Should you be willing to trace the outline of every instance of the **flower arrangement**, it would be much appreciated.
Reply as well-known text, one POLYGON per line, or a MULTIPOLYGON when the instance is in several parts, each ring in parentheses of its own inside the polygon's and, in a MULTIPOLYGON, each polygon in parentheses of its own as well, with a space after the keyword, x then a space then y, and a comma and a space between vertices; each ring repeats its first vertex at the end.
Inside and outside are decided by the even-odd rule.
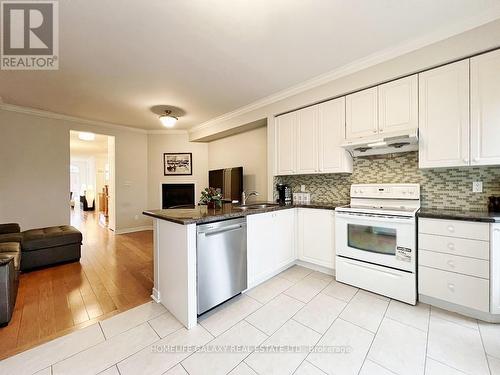
POLYGON ((204 189, 201 193, 200 204, 205 204, 210 208, 221 207, 222 205, 222 197, 221 190, 222 189, 209 187, 204 189))

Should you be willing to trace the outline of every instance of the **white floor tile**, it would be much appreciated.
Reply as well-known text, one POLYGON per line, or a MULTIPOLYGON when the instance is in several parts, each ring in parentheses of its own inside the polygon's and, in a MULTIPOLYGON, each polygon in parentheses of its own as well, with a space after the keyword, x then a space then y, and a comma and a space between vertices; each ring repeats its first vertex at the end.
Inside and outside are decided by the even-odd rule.
POLYGON ((267 339, 266 335, 245 321, 242 321, 212 341, 204 348, 199 352, 195 353, 183 361, 182 365, 190 375, 202 375, 206 374, 217 375, 225 375, 253 351, 249 348, 257 346, 267 339), (234 346, 241 346, 244 350, 239 350, 229 349, 234 346), (214 352, 213 349, 219 349, 226 348, 223 352, 214 352))
POLYGON ((363 364, 364 360, 372 342, 374 335, 366 330, 341 319, 337 319, 325 334, 317 345, 319 347, 337 347, 337 350, 345 350, 342 352, 331 353, 325 352, 323 353, 319 352, 310 354, 306 359, 320 369, 328 374, 343 375, 353 375, 358 374, 363 364))
POLYGON ((245 295, 240 295, 211 311, 205 314, 199 318, 199 323, 205 327, 209 332, 215 336, 219 335, 243 319, 256 310, 261 307, 261 304, 253 299, 245 295))
POLYGON ((382 322, 367 357, 387 369, 399 374, 412 375, 417 375, 424 374, 425 366, 427 334, 416 328, 408 326, 396 321, 386 318, 382 322))
POLYGON ((500 359, 490 356, 488 356, 489 365, 491 373, 491 375, 500 375, 500 359))
MULTIPOLYGON (((260 374, 292 374, 308 354, 306 349, 281 352, 260 352, 251 354, 245 361, 250 367, 260 374)), ((280 347, 293 346, 312 346, 319 340, 320 335, 314 331, 292 320, 290 320, 263 344, 264 347, 272 347, 276 346, 280 347)))
POLYGON ((280 294, 293 285, 293 282, 283 278, 279 277, 273 277, 273 278, 246 292, 247 295, 255 299, 261 303, 264 304, 268 302, 280 294))
POLYGON ((427 357, 426 364, 426 369, 425 374, 428 375, 465 375, 465 373, 452 368, 432 359, 432 358, 427 357))
POLYGON ((468 317, 449 311, 448 311, 432 306, 431 309, 431 315, 441 319, 449 321, 466 327, 478 330, 478 324, 477 320, 472 318, 468 317))
POLYGON ((368 291, 360 288, 358 293, 363 294, 377 298, 382 300, 385 301, 389 302, 391 299, 383 295, 368 291))
POLYGON ((149 320, 149 323, 151 326, 160 337, 163 338, 172 333, 183 327, 183 325, 168 311, 163 314, 153 319, 149 320))
POLYGON ((303 279, 299 281, 283 293, 287 295, 297 299, 305 303, 309 302, 311 300, 329 284, 329 281, 324 280, 312 277, 309 275, 303 279))
POLYGON ((302 266, 296 265, 289 268, 278 275, 278 276, 288 280, 294 283, 302 279, 313 272, 311 269, 302 266))
POLYGON ((311 328, 320 333, 324 333, 338 316, 348 303, 321 293, 317 295, 294 316, 295 320, 311 328))
POLYGON ((468 328, 458 324, 432 316, 430 322, 428 344, 428 356, 451 367, 470 374, 488 374, 488 367, 480 335, 478 330, 468 328))
POLYGON ((108 339, 118 334, 126 331, 160 315, 167 311, 163 305, 155 302, 148 302, 148 303, 138 306, 100 322, 101 326, 106 337, 108 339))
POLYGON ((166 375, 189 375, 181 365, 177 365, 172 368, 165 373, 163 374, 166 375))
POLYGON ((146 322, 141 325, 131 329, 110 339, 71 357, 63 361, 53 365, 53 375, 73 375, 96 374, 112 366, 118 362, 159 340, 158 336, 154 331, 146 322))
POLYGON ((330 282, 334 280, 334 277, 331 275, 321 272, 317 271, 313 271, 310 275, 309 273, 309 277, 316 278, 325 281, 330 282))
POLYGON ((13 374, 18 375, 29 374, 29 375, 46 368, 57 362, 61 361, 77 353, 103 342, 105 339, 98 324, 95 324, 74 332, 4 360, 0 362, 0 374, 5 375, 13 374))
POLYGON ((47 367, 49 368, 46 368, 37 372, 34 374, 32 375, 52 375, 52 371, 51 367, 47 367))
POLYGON ((341 318, 359 326, 369 330, 372 332, 376 332, 388 306, 389 302, 383 300, 368 294, 362 293, 357 293, 340 315, 341 318))
POLYGON ((213 337, 207 330, 200 325, 188 330, 183 328, 160 340, 124 360, 117 365, 121 375, 134 375, 139 374, 143 375, 154 374, 162 374, 180 362, 194 352, 196 347, 202 346, 208 343, 213 337))
POLYGON ((354 296, 358 292, 358 288, 353 287, 349 285, 338 282, 334 280, 321 292, 325 294, 337 298, 346 302, 349 302, 354 296))
POLYGON ((229 375, 258 375, 255 371, 248 366, 245 362, 242 362, 229 373, 229 375))
POLYGON ((116 366, 117 365, 113 366, 104 371, 101 372, 97 375, 120 375, 118 370, 116 366))
POLYGON ((385 368, 374 362, 367 359, 364 363, 359 375, 398 375, 393 372, 385 368))
POLYGON ((386 316, 392 319, 421 330, 427 332, 428 328, 429 321, 430 311, 429 305, 421 303, 419 303, 415 306, 409 305, 405 303, 393 300, 391 300, 388 308, 386 312, 386 316))
POLYGON ((295 375, 325 375, 325 373, 307 361, 304 361, 299 367, 294 374, 295 375))
POLYGON ((483 342, 486 353, 494 357, 500 358, 500 324, 495 324, 483 322, 479 322, 479 327, 483 342))
POLYGON ((283 294, 281 294, 258 310, 251 314, 245 319, 250 323, 270 336, 284 324, 304 306, 303 303, 293 298, 283 294))

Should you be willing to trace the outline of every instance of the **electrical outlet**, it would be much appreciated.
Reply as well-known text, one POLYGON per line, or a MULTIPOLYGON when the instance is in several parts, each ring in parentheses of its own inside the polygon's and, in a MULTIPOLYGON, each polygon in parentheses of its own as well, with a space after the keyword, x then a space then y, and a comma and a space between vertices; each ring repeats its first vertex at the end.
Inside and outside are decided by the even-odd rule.
POLYGON ((300 188, 301 192, 305 192, 306 190, 306 189, 305 185, 301 185, 300 188))
POLYGON ((472 189, 474 193, 482 193, 483 191, 483 185, 482 181, 474 181, 473 184, 472 189))

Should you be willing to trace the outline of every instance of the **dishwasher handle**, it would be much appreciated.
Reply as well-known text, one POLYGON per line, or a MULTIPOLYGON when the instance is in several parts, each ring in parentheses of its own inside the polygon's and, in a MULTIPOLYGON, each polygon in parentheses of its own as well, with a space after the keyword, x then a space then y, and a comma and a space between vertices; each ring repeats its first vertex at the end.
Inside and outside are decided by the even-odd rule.
POLYGON ((208 237, 209 236, 217 235, 220 234, 236 230, 242 229, 244 226, 244 224, 235 224, 237 225, 233 225, 211 230, 205 232, 201 232, 198 234, 202 234, 208 237))

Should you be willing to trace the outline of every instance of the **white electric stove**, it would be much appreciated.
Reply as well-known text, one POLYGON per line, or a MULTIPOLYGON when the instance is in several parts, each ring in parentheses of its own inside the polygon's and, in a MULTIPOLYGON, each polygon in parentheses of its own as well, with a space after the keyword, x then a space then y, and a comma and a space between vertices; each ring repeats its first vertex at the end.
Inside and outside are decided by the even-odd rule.
POLYGON ((420 207, 420 184, 361 184, 351 186, 351 198, 350 205, 337 208, 335 224, 336 228, 336 280, 411 304, 416 304, 417 293, 416 286, 416 213, 420 207))

